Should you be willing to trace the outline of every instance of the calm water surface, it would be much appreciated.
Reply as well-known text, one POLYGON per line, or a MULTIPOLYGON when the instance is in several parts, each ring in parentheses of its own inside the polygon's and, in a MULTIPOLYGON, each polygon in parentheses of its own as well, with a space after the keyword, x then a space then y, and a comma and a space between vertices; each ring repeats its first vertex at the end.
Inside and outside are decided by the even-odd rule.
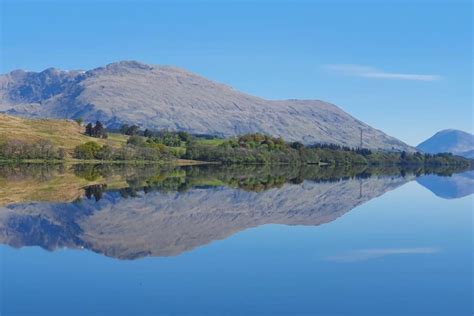
POLYGON ((147 178, 134 177, 137 172, 126 170, 120 174, 54 169, 37 171, 4 171, 4 181, 0 183, 0 315, 277 315, 473 315, 473 172, 448 176, 397 174, 392 172, 362 173, 348 177, 333 173, 286 170, 282 172, 250 170, 169 170, 147 178))

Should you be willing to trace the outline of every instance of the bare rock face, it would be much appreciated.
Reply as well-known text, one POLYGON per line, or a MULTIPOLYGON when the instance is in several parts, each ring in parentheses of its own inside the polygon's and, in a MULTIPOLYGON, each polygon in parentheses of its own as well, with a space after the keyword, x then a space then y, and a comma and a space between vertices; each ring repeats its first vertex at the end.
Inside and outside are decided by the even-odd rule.
POLYGON ((15 247, 38 246, 51 250, 64 247, 73 248, 85 248, 111 257, 123 259, 134 259, 147 256, 172 256, 229 236, 243 230, 267 224, 301 225, 316 226, 333 221, 358 206, 400 186, 414 178, 384 176, 364 179, 353 179, 321 183, 306 181, 300 184, 286 184, 282 187, 262 192, 249 192, 233 188, 223 187, 211 189, 203 188, 194 188, 186 192, 153 192, 132 198, 123 198, 117 192, 105 195, 100 201, 84 200, 80 203, 33 203, 12 205, 0 208, 0 243, 7 244, 15 247))
POLYGON ((372 149, 397 150, 414 150, 410 146, 373 128, 349 115, 335 105, 316 100, 287 100, 271 101, 242 93, 222 84, 214 82, 184 70, 172 67, 148 65, 133 61, 124 61, 87 71, 62 71, 50 68, 39 73, 16 71, 0 76, 0 111, 18 115, 58 118, 75 118, 82 117, 87 121, 102 120, 109 126, 117 127, 124 123, 134 124, 153 129, 181 130, 199 134, 210 134, 229 136, 253 132, 259 132, 281 137, 291 141, 301 141, 307 144, 318 142, 333 143, 354 147, 360 146, 360 136, 361 130, 363 135, 363 146, 372 149))

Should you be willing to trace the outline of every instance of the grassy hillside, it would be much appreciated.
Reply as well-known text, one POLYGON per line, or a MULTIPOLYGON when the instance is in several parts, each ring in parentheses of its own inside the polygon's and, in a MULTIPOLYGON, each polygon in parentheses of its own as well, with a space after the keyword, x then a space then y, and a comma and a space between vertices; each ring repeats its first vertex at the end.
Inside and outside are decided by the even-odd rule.
POLYGON ((102 145, 107 144, 114 147, 119 147, 126 142, 127 136, 119 134, 109 134, 108 139, 100 139, 91 137, 84 135, 84 126, 79 126, 76 122, 69 120, 31 119, 23 118, 0 114, 0 143, 10 139, 14 139, 29 142, 34 142, 42 139, 46 139, 51 141, 58 147, 64 148, 69 155, 70 155, 76 146, 89 141, 94 141, 102 145))

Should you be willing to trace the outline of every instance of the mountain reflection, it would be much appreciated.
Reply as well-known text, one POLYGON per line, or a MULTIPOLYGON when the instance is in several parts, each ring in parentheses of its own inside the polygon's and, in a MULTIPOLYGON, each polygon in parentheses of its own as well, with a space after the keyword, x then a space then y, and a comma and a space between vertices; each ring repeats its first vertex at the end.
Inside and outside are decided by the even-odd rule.
POLYGON ((474 171, 469 171, 463 173, 455 174, 451 176, 447 177, 441 177, 433 175, 427 175, 417 178, 417 182, 432 192, 437 196, 446 199, 452 199, 461 198, 469 195, 474 193, 474 171))
POLYGON ((398 187, 424 173, 433 172, 449 174, 451 170, 397 169, 343 169, 312 167, 207 166, 174 168, 161 166, 131 166, 79 165, 67 167, 61 165, 49 166, 20 165, 11 167, 3 166, 0 173, 0 242, 14 247, 37 246, 50 250, 61 248, 85 248, 114 258, 133 259, 148 256, 172 256, 229 236, 245 229, 267 224, 304 225, 316 226, 333 221, 355 207, 398 187))

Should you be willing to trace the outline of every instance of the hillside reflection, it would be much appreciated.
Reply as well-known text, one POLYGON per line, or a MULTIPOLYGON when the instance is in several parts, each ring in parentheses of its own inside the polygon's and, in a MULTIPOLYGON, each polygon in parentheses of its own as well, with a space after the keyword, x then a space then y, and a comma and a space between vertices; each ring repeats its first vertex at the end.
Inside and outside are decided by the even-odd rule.
POLYGON ((304 225, 315 226, 331 222, 356 207, 427 173, 449 175, 454 170, 442 169, 433 170, 385 168, 357 169, 323 168, 315 166, 294 167, 290 166, 269 167, 255 166, 208 166, 175 168, 155 165, 132 166, 128 165, 18 165, 0 167, 0 242, 14 247, 39 246, 50 251, 59 248, 85 248, 111 257, 123 259, 134 259, 147 256, 165 256, 176 255, 249 228, 267 224, 304 225))

